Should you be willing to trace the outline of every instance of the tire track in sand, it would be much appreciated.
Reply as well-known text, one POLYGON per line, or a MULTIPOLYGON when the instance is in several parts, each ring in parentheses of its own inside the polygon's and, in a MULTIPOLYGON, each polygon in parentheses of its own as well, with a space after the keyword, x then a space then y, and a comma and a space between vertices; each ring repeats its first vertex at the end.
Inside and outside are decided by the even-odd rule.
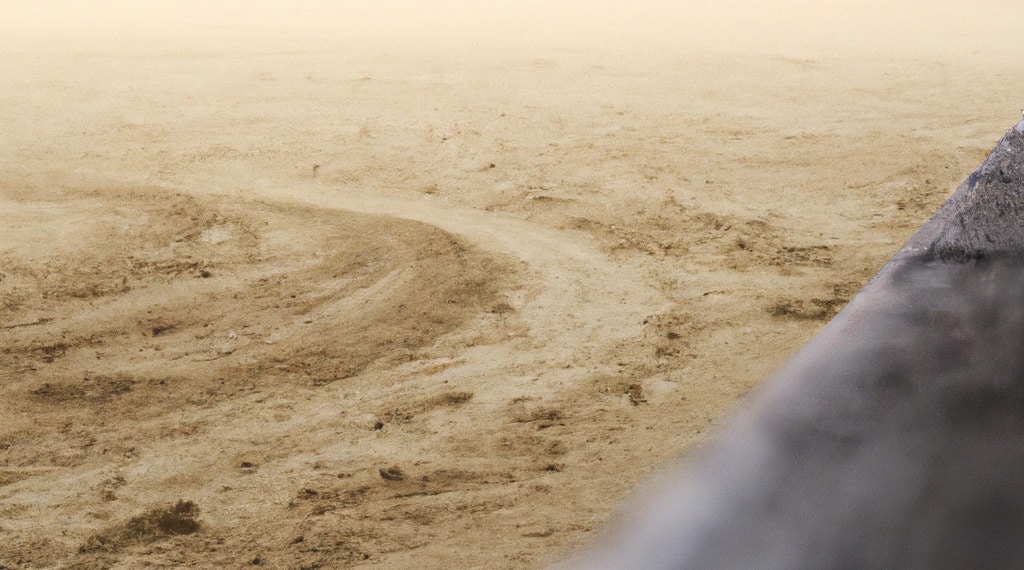
POLYGON ((600 357, 607 348, 642 337, 643 320, 650 315, 665 309, 669 302, 663 294, 644 281, 644 270, 637 264, 610 260, 585 233, 573 230, 561 230, 509 217, 505 215, 447 203, 433 197, 419 196, 397 198, 349 190, 311 186, 261 192, 258 198, 279 202, 285 199, 300 204, 394 217, 430 224, 462 237, 484 250, 514 257, 527 265, 527 281, 523 294, 513 305, 528 327, 531 345, 528 349, 506 346, 496 354, 497 346, 486 352, 487 367, 493 368, 498 364, 522 363, 535 367, 544 362, 560 368, 601 366, 600 357))
MULTIPOLYGON (((437 359, 371 370, 359 377, 320 388, 284 384, 207 406, 196 406, 174 412, 175 426, 197 426, 198 433, 147 441, 138 455, 113 464, 91 463, 71 472, 82 487, 102 489, 105 481, 116 480, 118 501, 104 503, 118 518, 173 497, 186 497, 203 508, 203 523, 214 533, 228 533, 223 560, 235 560, 246 552, 248 536, 264 536, 266 544, 293 544, 274 552, 283 560, 302 561, 310 555, 294 544, 294 536, 303 535, 316 548, 314 528, 326 534, 363 533, 381 542, 371 550, 376 563, 389 567, 440 567, 455 556, 466 566, 511 567, 494 564, 493 555, 511 548, 538 555, 581 531, 566 520, 556 523, 570 529, 542 548, 515 534, 506 536, 509 508, 526 522, 555 515, 544 510, 552 497, 516 481, 538 481, 539 489, 558 478, 556 456, 572 463, 587 455, 588 424, 542 431, 509 415, 518 399, 528 395, 532 406, 548 405, 596 375, 614 371, 616 352, 624 344, 642 342, 645 317, 664 308, 669 301, 648 283, 640 266, 609 260, 586 233, 560 230, 427 197, 397 198, 311 185, 258 192, 248 197, 261 201, 387 216, 431 224, 489 252, 514 258, 523 263, 521 285, 509 299, 526 334, 492 343, 453 343, 436 352, 437 359), (327 484, 336 486, 339 496, 365 488, 374 499, 346 507, 354 518, 315 517, 301 507, 303 490, 327 484), (447 395, 469 394, 474 405, 404 424, 399 420, 380 431, 372 426, 392 407, 414 406, 447 395), (435 539, 411 553, 402 533, 420 524, 405 519, 371 522, 395 509, 441 513, 435 539), (435 477, 439 495, 398 496, 376 472, 397 464, 417 478, 435 477), (463 528, 467 515, 472 517, 475 538, 468 545, 463 528), (465 479, 445 480, 445 473, 457 473, 465 479), (443 376, 430 370, 443 364, 443 376)), ((58 483, 56 473, 33 490, 23 488, 17 498, 41 509, 64 504, 83 507, 73 499, 75 488, 58 483), (52 493, 53 485, 68 491, 52 493)), ((586 479, 577 474, 563 476, 568 496, 588 496, 586 479)), ((84 507, 68 514, 83 525, 96 527, 84 507)), ((138 429, 159 427, 162 417, 136 424, 138 429)), ((614 460, 601 467, 614 472, 614 460)), ((331 551, 325 560, 345 554, 331 551)), ((130 554, 120 562, 139 561, 130 554)))

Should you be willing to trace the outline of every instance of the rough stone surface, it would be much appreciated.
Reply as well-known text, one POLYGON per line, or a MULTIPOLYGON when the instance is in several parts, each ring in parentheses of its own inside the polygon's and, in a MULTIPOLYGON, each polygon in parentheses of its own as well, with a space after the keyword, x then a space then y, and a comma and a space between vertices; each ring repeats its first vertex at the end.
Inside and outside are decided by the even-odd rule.
POLYGON ((923 246, 936 259, 957 261, 999 252, 1018 252, 1024 250, 1024 133, 1019 125, 1007 132, 976 171, 970 175, 951 197, 936 213, 909 241, 907 245, 895 258, 900 259, 906 254, 917 253, 923 246))

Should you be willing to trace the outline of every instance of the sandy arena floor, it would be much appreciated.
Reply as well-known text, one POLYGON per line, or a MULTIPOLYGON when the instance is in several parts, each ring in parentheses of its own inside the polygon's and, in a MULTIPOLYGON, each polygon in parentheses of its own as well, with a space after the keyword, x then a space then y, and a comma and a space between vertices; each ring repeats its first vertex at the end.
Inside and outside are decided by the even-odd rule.
POLYGON ((971 171, 1018 116, 1024 85, 1018 25, 1024 9, 993 1, 969 13, 951 3, 821 7, 789 0, 790 11, 757 12, 752 1, 657 3, 577 18, 566 3, 502 3, 490 13, 456 17, 454 2, 400 2, 384 13, 359 2, 238 3, 135 3, 105 15, 96 1, 33 3, 10 0, 0 36, 0 568, 272 567, 533 568, 552 562, 593 534, 637 481, 657 465, 700 442, 736 402, 828 320, 971 171))

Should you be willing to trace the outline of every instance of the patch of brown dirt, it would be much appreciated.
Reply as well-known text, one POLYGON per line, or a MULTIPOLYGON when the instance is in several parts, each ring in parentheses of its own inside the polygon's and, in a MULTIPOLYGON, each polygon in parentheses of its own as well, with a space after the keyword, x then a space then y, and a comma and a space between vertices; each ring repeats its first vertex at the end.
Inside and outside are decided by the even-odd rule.
POLYGON ((79 548, 79 552, 86 553, 99 551, 110 552, 116 551, 131 545, 148 543, 172 536, 192 534, 200 530, 201 525, 198 519, 199 509, 192 501, 179 500, 176 504, 164 507, 155 507, 116 526, 100 532, 92 536, 79 548))
MULTIPOLYGON (((415 360, 421 350, 477 315, 512 311, 502 293, 515 280, 506 263, 479 253, 455 237, 425 224, 332 210, 198 198, 158 190, 112 191, 67 189, 43 201, 21 199, 9 202, 0 217, 21 224, 25 239, 3 253, 11 277, 0 282, 4 328, 0 364, 9 374, 0 385, 2 416, 24 418, 0 425, 0 483, 7 488, 29 478, 38 466, 91 470, 114 466, 115 473, 93 483, 91 491, 69 499, 64 508, 104 519, 121 515, 139 500, 164 498, 170 489, 196 490, 189 475, 164 490, 142 491, 137 485, 148 478, 130 470, 138 456, 154 459, 176 447, 211 437, 225 424, 216 417, 235 416, 240 442, 258 434, 257 423, 286 421, 295 412, 286 395, 298 389, 312 399, 337 391, 330 387, 375 367, 384 370, 415 360), (42 209, 81 217, 88 226, 67 248, 57 244, 64 238, 47 233, 47 220, 25 223, 42 209)), ((17 540, 0 547, 0 561, 21 559, 35 565, 61 556, 75 565, 111 565, 155 540, 199 532, 198 509, 191 501, 156 508, 85 537, 77 551, 51 543, 46 558, 25 550, 17 540)), ((396 405, 379 415, 388 426, 440 408, 456 408, 473 399, 473 391, 445 390, 396 405)), ((278 454, 240 452, 241 475, 256 474, 278 454)))

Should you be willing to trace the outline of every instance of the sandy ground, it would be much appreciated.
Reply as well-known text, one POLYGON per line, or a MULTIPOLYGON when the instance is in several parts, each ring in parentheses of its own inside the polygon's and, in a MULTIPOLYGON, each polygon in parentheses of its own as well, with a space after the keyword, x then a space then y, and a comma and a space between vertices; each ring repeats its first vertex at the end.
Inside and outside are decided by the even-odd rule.
POLYGON ((985 156, 988 148, 1018 119, 1023 83, 1017 6, 989 1, 969 12, 952 4, 800 3, 769 12, 748 2, 639 3, 617 14, 607 2, 583 18, 563 3, 501 3, 481 15, 455 2, 397 2, 385 11, 365 2, 220 3, 131 3, 115 11, 90 1, 8 2, 0 36, 0 522, 0 568, 242 567, 532 568, 549 563, 589 538, 646 472, 701 441, 732 406, 834 314, 985 156))

